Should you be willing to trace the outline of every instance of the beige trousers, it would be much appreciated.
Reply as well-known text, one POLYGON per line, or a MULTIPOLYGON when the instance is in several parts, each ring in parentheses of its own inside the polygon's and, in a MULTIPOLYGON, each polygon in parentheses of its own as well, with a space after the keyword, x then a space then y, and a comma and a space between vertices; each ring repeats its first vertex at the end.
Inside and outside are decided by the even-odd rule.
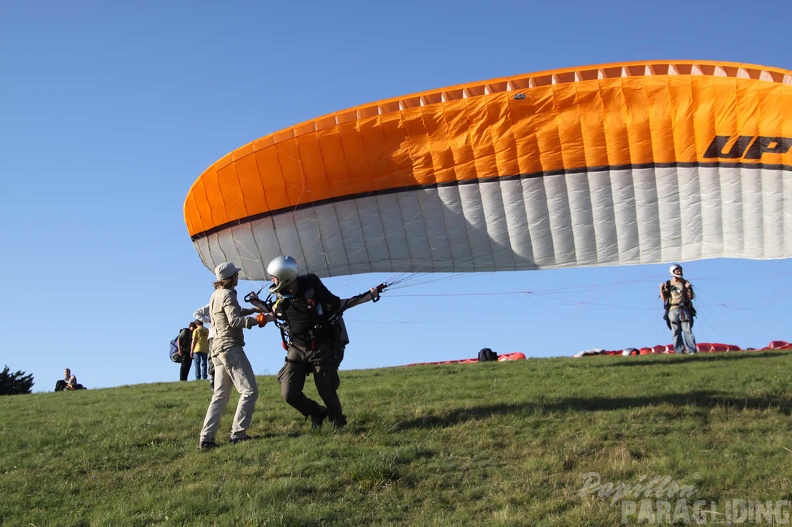
POLYGON ((219 428, 222 413, 230 398, 232 388, 236 388, 240 396, 231 429, 230 440, 244 437, 251 422, 258 394, 258 388, 252 367, 242 347, 236 346, 216 355, 211 358, 215 367, 214 378, 214 392, 207 411, 200 438, 200 442, 210 442, 215 440, 216 433, 219 428))

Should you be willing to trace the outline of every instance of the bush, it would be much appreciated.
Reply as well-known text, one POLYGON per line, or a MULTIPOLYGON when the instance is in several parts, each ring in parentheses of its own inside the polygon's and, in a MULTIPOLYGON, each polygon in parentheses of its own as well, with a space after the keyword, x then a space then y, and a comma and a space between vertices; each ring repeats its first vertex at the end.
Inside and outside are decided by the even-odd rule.
POLYGON ((11 374, 8 366, 6 365, 2 372, 0 372, 0 395, 30 394, 34 383, 32 374, 26 376, 25 372, 19 371, 11 374))

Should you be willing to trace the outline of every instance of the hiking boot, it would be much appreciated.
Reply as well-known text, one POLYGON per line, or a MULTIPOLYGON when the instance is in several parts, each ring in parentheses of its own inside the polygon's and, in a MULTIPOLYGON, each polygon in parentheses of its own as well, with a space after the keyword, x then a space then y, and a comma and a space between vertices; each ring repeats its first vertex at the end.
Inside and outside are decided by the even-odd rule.
POLYGON ((251 436, 246 435, 241 437, 235 438, 230 438, 228 443, 235 444, 253 439, 251 436))
POLYGON ((325 408, 320 406, 318 410, 311 416, 312 422, 311 426, 312 430, 317 430, 321 428, 324 420, 328 415, 328 410, 325 408))
POLYGON ((330 423, 334 428, 339 430, 344 428, 346 426, 347 422, 346 416, 342 415, 329 420, 330 423))
POLYGON ((213 441, 201 441, 199 445, 199 450, 209 450, 218 447, 218 445, 213 441))

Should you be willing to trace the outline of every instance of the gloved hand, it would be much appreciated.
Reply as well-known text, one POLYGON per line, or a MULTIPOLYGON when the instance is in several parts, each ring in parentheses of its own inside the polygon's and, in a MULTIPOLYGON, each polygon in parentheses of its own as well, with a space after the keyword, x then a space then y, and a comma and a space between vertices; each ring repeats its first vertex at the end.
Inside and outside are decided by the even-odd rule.
POLYGON ((259 327, 263 327, 265 326, 267 322, 266 315, 265 313, 259 313, 256 317, 258 324, 259 327))
POLYGON ((380 297, 380 293, 385 289, 385 284, 380 284, 380 285, 370 288, 370 292, 373 303, 378 301, 380 297))

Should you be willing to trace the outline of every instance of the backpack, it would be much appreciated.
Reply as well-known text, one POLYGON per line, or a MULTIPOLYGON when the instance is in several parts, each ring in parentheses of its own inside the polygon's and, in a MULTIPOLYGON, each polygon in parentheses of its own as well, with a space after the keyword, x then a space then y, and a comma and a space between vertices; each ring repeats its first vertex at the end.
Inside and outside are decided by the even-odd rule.
POLYGON ((341 314, 338 315, 329 321, 333 343, 333 359, 336 365, 337 369, 343 360, 346 346, 350 342, 345 323, 341 314))
POLYGON ((493 351, 489 348, 484 348, 479 351, 478 357, 478 362, 494 361, 498 361, 498 354, 493 351))
POLYGON ((182 358, 178 351, 178 343, 179 335, 177 337, 170 341, 169 352, 169 357, 172 362, 177 363, 181 363, 182 358))

